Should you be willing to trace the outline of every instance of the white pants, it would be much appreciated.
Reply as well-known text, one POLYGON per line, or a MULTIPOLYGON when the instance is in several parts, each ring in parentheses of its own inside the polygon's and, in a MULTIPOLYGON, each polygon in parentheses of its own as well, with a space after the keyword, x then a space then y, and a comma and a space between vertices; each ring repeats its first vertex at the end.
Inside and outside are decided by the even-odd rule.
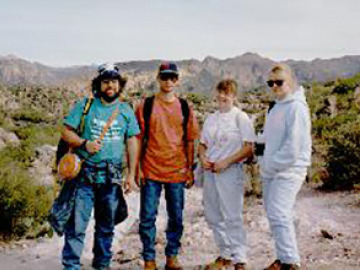
POLYGON ((294 221, 294 208, 296 197, 306 176, 307 168, 299 168, 295 169, 291 169, 286 173, 280 173, 272 178, 263 178, 263 194, 264 204, 270 226, 275 242, 276 256, 281 262, 290 264, 293 263, 300 264, 300 259, 297 244, 294 221))
POLYGON ((234 164, 220 173, 213 173, 206 170, 204 174, 204 184, 203 193, 205 213, 206 220, 213 231, 215 241, 220 251, 220 256, 228 259, 232 259, 234 263, 243 262, 241 263, 246 263, 246 236, 243 224, 243 211, 244 181, 242 164, 234 164))

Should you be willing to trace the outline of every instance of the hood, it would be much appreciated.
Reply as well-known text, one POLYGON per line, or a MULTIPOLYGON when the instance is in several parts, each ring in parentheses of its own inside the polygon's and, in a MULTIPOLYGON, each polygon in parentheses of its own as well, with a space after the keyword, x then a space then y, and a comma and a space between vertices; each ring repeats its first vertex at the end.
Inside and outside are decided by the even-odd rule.
POLYGON ((306 100, 304 87, 303 86, 299 86, 294 92, 287 95, 284 99, 280 100, 276 100, 276 103, 283 104, 281 103, 286 103, 294 101, 299 101, 306 104, 306 100))

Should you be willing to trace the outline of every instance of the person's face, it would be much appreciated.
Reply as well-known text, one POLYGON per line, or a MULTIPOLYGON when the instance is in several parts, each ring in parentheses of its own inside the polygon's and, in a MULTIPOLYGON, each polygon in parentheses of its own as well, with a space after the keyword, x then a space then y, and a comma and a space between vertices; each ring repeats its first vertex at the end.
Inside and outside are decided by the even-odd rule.
POLYGON ((217 102, 218 106, 220 110, 227 110, 232 108, 234 104, 236 98, 235 94, 231 93, 225 94, 227 93, 221 92, 216 92, 215 98, 217 102))
POLYGON ((101 81, 101 92, 105 93, 108 97, 112 97, 116 95, 119 91, 120 89, 119 80, 115 79, 105 79, 101 81))
POLYGON ((288 76, 282 72, 280 72, 272 73, 274 72, 270 73, 269 78, 267 82, 268 86, 270 87, 272 92, 275 96, 276 99, 281 100, 287 96, 291 91, 292 90, 290 85, 288 76))
POLYGON ((167 74, 159 74, 157 79, 159 83, 160 87, 160 91, 165 92, 163 93, 168 93, 172 92, 174 87, 178 84, 178 75, 169 73, 167 74))

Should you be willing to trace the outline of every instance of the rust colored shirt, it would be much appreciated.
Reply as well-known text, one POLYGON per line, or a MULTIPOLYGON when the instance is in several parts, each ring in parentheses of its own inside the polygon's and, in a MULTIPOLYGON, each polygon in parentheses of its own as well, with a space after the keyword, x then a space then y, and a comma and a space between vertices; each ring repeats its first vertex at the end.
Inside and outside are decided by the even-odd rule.
MULTIPOLYGON (((149 138, 145 153, 141 161, 141 166, 144 178, 167 183, 171 183, 186 182, 186 177, 187 159, 185 151, 185 147, 183 137, 183 117, 181 108, 181 104, 178 98, 171 102, 167 102, 156 96, 154 101, 149 123, 149 138)), ((193 110, 189 105, 189 118, 186 137, 189 142, 199 138, 199 131, 198 124, 194 115, 193 110)), ((143 115, 144 101, 141 102, 136 111, 136 116, 138 120, 141 131, 139 138, 142 139, 144 135, 144 119, 143 115)))

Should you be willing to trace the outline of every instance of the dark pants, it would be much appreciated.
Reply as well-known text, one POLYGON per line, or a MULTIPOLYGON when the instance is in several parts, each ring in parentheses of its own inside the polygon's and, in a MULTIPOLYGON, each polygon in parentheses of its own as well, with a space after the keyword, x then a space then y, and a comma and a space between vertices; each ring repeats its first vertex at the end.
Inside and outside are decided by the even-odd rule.
POLYGON ((166 232, 167 244, 165 250, 166 257, 167 256, 177 255, 181 245, 180 241, 183 233, 183 220, 184 198, 184 183, 163 183, 147 179, 145 184, 141 190, 141 198, 140 221, 139 231, 141 240, 143 245, 143 253, 142 253, 144 260, 154 260, 156 255, 155 248, 156 229, 155 224, 161 192, 164 186, 165 192, 166 205, 168 216, 168 220, 166 232))
POLYGON ((74 211, 71 218, 67 224, 65 230, 65 243, 62 254, 62 262, 65 270, 80 270, 80 259, 84 244, 85 232, 94 206, 95 211, 95 229, 93 253, 94 253, 93 265, 95 268, 102 269, 110 265, 112 254, 111 249, 114 232, 116 210, 118 206, 118 193, 121 188, 118 184, 91 184, 82 182, 78 184, 76 193, 74 211))

